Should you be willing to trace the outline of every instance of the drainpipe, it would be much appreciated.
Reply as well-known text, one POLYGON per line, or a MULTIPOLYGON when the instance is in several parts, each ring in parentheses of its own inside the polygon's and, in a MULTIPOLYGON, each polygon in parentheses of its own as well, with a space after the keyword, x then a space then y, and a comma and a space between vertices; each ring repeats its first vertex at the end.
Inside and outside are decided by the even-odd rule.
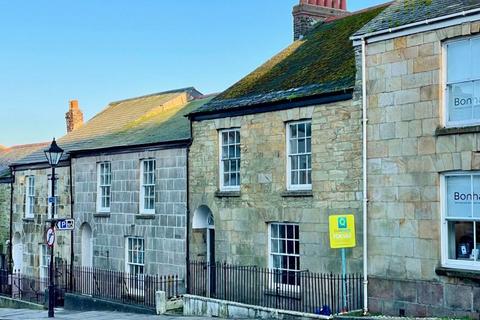
POLYGON ((368 230, 367 221, 368 211, 367 168, 367 125, 368 121, 367 116, 367 97, 366 64, 366 42, 365 38, 362 38, 362 123, 363 131, 362 140, 363 153, 362 151, 363 179, 363 250, 363 276, 364 314, 368 314, 368 257, 367 242, 368 238, 367 235, 368 230))
POLYGON ((186 253, 185 281, 186 293, 190 293, 189 283, 190 279, 189 268, 190 264, 190 260, 189 256, 190 250, 189 241, 190 243, 190 234, 189 230, 190 222, 190 194, 189 190, 190 186, 189 181, 189 158, 190 148, 193 141, 193 128, 191 119, 189 119, 190 125, 190 133, 191 141, 187 147, 186 154, 186 245, 185 249, 186 253))
POLYGON ((15 178, 14 171, 12 167, 10 167, 10 174, 11 178, 10 185, 10 202, 9 233, 9 245, 8 250, 9 252, 8 270, 13 273, 13 237, 13 208, 14 190, 14 186, 15 178))
MULTIPOLYGON (((70 186, 70 215, 71 219, 74 219, 74 203, 73 186, 74 180, 73 182, 72 165, 72 159, 73 158, 69 157, 69 164, 70 186)), ((74 254, 74 230, 71 230, 70 241, 70 288, 72 291, 73 287, 73 276, 74 254)))

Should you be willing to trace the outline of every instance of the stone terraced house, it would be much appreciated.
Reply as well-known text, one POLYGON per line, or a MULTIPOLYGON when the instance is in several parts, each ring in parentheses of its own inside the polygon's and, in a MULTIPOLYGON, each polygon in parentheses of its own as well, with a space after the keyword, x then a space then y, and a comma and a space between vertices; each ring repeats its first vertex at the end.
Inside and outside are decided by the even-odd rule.
POLYGON ((366 54, 368 139, 368 261, 370 310, 394 315, 441 316, 449 315, 478 317, 480 312, 480 210, 480 133, 480 1, 444 0, 425 1, 397 1, 353 36, 356 46, 366 41, 366 54))
MULTIPOLYGON (((56 141, 65 151, 61 164, 57 169, 57 179, 59 200, 56 217, 74 218, 76 223, 75 231, 57 231, 57 240, 54 253, 57 258, 79 265, 104 269, 124 271, 134 274, 178 274, 182 279, 185 273, 186 227, 186 172, 187 150, 190 143, 190 124, 185 115, 209 100, 193 88, 187 88, 109 103, 106 108, 84 124, 79 123, 67 126, 74 130, 56 141)), ((13 228, 23 241, 23 272, 30 274, 42 271, 48 261, 47 248, 44 244, 47 213, 47 190, 49 169, 43 152, 36 152, 14 163, 13 167, 16 178, 15 204, 13 228)), ((73 102, 66 120, 76 122, 81 113, 71 111, 78 108, 77 103, 73 102)))
MULTIPOLYGON (((10 217, 12 205, 11 192, 14 181, 14 176, 11 175, 9 165, 13 162, 20 159, 37 150, 45 147, 47 143, 39 143, 35 144, 19 145, 9 147, 0 146, 0 252, 6 259, 1 261, 0 266, 3 268, 8 266, 9 262, 13 263, 9 258, 11 255, 9 243, 11 243, 10 227, 10 217)), ((18 242, 17 245, 21 245, 18 242)))
MULTIPOLYGON (((360 58, 349 37, 382 11, 384 6, 351 14, 342 18, 330 16, 325 23, 315 25, 311 31, 240 81, 191 114, 193 139, 189 164, 189 201, 192 225, 190 259, 195 260, 227 262, 233 264, 273 268, 291 272, 306 270, 317 272, 339 271, 340 251, 330 249, 328 237, 328 216, 334 213, 354 213, 359 224, 357 230, 361 232, 362 184, 361 139, 362 133, 360 92, 356 66, 360 58)), ((353 273, 362 271, 362 245, 360 232, 358 247, 348 250, 348 270, 353 273)), ((320 5, 306 4, 301 1, 302 10, 296 9, 293 14, 309 12, 309 6, 318 13, 320 5)))

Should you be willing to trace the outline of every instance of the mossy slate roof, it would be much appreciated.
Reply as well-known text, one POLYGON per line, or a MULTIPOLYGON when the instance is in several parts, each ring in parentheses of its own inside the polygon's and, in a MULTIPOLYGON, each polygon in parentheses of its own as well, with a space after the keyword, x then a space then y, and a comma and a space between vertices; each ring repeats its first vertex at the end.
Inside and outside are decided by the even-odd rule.
POLYGON ((18 145, 10 147, 4 147, 0 148, 0 179, 9 177, 10 175, 9 165, 14 162, 27 156, 35 151, 42 150, 47 147, 48 143, 46 142, 44 143, 38 143, 32 144, 18 145))
POLYGON ((379 15, 356 32, 354 36, 360 36, 367 33, 375 32, 413 23, 432 19, 473 9, 480 8, 480 0, 397 0, 379 15))
MULTIPOLYGON (((192 88, 178 90, 110 103, 105 109, 79 128, 57 140, 58 145, 66 151, 63 159, 67 159, 67 153, 104 149, 121 147, 125 148, 146 145, 183 141, 191 138, 189 120, 184 116, 212 99, 210 98, 203 98, 199 92, 192 88), (187 95, 195 99, 188 101, 182 97, 187 95)), ((45 162, 44 150, 40 150, 14 163, 14 165, 20 165, 45 162)))
POLYGON ((377 7, 372 9, 356 13, 346 17, 318 25, 302 39, 295 42, 261 66, 208 103, 191 114, 192 116, 202 113, 215 113, 273 102, 289 101, 293 99, 345 91, 354 87, 356 74, 355 57, 354 50, 350 36, 382 11, 386 7, 377 7))

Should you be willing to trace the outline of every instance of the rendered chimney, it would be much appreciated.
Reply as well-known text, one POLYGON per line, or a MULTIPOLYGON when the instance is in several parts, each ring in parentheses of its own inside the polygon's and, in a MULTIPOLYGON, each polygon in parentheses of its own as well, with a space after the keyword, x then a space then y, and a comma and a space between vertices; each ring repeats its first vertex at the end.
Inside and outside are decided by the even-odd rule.
POLYGON ((347 0, 300 0, 299 4, 293 7, 294 29, 294 41, 303 38, 313 27, 317 22, 321 21, 323 22, 332 18, 344 16, 350 13, 346 11, 347 5, 347 0))
POLYGON ((66 114, 65 116, 67 128, 67 133, 71 132, 83 125, 83 114, 78 105, 78 101, 76 100, 71 100, 69 103, 69 110, 66 114))

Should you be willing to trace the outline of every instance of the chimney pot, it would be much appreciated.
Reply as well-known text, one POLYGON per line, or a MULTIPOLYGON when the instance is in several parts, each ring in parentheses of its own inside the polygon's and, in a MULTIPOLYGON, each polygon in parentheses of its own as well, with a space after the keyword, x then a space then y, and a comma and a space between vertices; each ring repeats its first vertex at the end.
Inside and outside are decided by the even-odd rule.
POLYGON ((78 102, 78 100, 71 100, 69 103, 69 110, 66 114, 65 116, 67 129, 67 133, 71 132, 83 125, 83 114, 79 107, 78 102))

